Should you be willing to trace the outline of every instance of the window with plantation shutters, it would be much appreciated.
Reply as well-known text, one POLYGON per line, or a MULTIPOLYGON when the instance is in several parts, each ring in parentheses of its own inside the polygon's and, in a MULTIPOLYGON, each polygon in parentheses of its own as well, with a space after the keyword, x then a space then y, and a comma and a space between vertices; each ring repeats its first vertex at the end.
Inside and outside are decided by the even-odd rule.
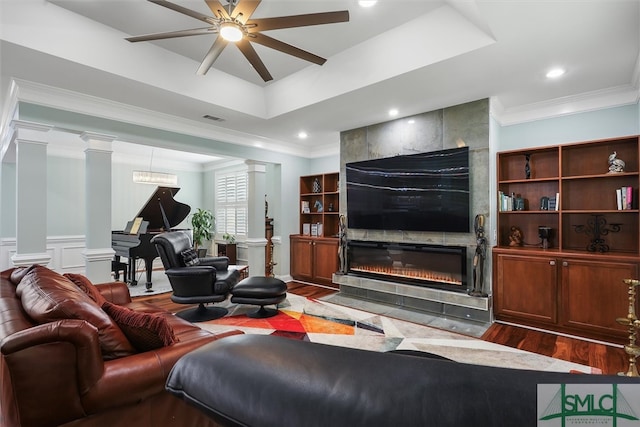
POLYGON ((233 235, 237 238, 247 237, 247 220, 248 208, 247 199, 248 195, 247 180, 247 171, 235 171, 226 173, 217 173, 215 185, 216 215, 216 233, 221 236, 226 233, 233 235))

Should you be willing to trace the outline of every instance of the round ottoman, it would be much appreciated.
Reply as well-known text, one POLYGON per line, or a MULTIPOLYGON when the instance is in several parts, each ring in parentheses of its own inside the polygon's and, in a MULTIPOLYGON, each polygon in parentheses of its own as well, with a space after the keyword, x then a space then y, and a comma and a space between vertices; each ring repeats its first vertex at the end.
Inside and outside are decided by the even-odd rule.
POLYGON ((257 311, 248 313, 247 316, 254 318, 265 318, 273 316, 278 313, 278 309, 268 309, 263 306, 267 305, 278 304, 286 298, 287 284, 281 280, 271 277, 257 276, 253 276, 242 280, 233 287, 231 291, 231 302, 239 304, 259 305, 260 307, 257 311))

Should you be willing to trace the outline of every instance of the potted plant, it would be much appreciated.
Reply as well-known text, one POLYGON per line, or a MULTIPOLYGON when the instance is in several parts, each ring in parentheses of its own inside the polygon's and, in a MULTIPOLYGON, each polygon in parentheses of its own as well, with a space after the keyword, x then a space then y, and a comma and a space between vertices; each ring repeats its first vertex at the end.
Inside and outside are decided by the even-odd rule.
POLYGON ((206 241, 211 240, 215 227, 215 218, 211 211, 199 208, 192 216, 191 220, 194 244, 194 248, 198 250, 198 256, 202 257, 206 256, 207 248, 200 249, 199 247, 206 241))

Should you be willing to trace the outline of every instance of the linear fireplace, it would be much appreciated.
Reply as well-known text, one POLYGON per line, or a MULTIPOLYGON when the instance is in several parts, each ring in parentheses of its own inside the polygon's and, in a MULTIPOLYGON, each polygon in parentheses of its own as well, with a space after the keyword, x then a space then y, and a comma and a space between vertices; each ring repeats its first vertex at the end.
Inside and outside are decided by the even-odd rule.
POLYGON ((466 247, 400 243, 392 243, 350 240, 348 244, 349 264, 348 274, 420 286, 467 293, 467 270, 466 247))

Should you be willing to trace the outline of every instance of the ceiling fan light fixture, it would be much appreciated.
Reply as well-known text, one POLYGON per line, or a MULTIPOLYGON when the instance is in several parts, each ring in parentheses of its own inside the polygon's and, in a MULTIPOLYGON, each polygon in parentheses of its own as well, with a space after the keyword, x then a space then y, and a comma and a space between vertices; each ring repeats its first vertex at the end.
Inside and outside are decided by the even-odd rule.
POLYGON ((239 25, 230 21, 226 21, 228 22, 223 22, 220 26, 219 32, 222 37, 226 40, 232 42, 236 42, 241 40, 243 36, 243 32, 239 25))

